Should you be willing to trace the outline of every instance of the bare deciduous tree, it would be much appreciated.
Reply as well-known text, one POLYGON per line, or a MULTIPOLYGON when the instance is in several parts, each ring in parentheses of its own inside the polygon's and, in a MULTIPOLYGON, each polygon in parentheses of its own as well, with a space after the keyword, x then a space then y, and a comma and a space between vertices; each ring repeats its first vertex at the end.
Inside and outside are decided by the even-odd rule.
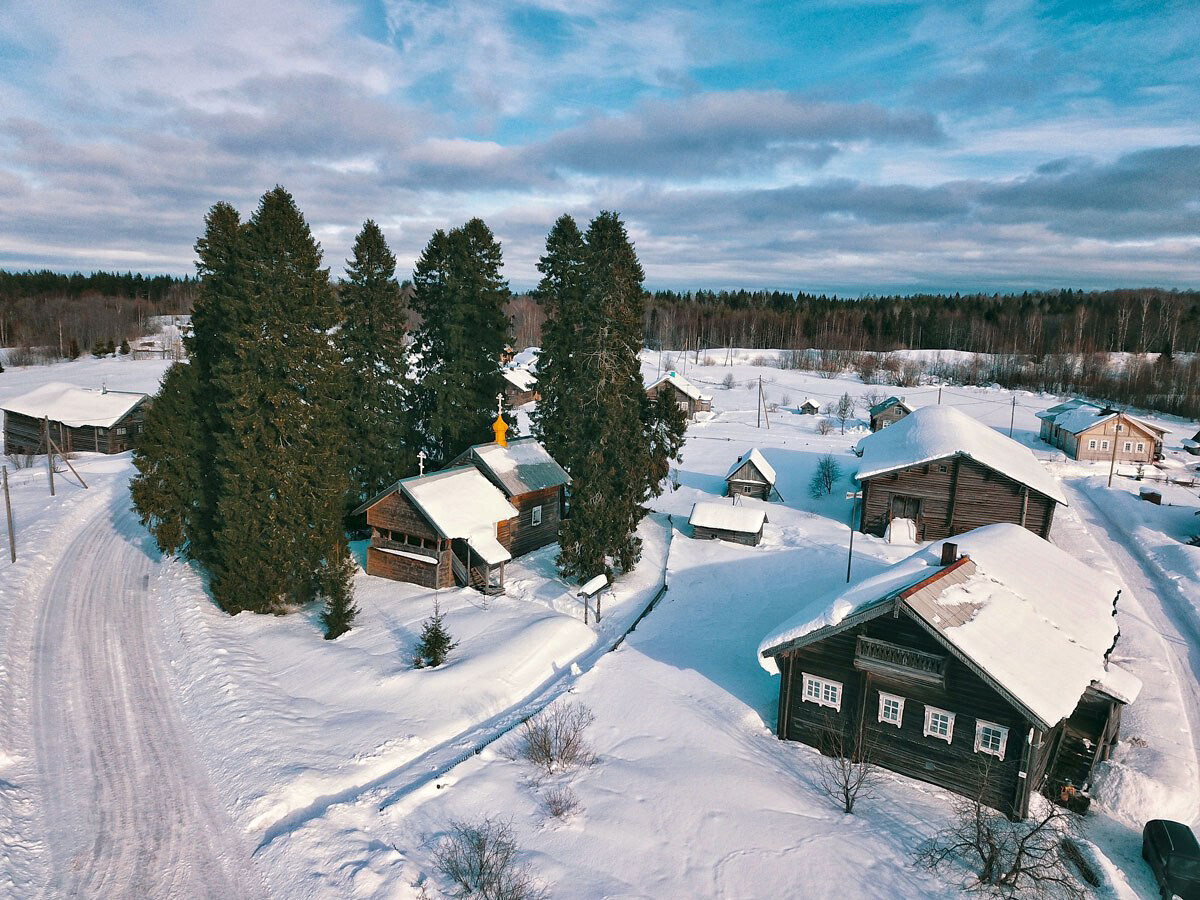
POLYGON ((822 418, 817 425, 817 432, 822 435, 828 435, 834 432, 834 423, 829 418, 822 418))
POLYGON ((585 731, 595 718, 589 707, 577 703, 557 703, 523 723, 512 754, 515 758, 522 759, 546 776, 594 764, 596 756, 585 736, 585 731))
POLYGON ((456 897, 483 900, 546 900, 548 893, 536 880, 528 864, 520 859, 511 824, 489 818, 477 823, 453 821, 448 832, 434 848, 434 864, 438 872, 454 885, 456 897))
POLYGON ((810 482, 810 493, 815 498, 831 494, 835 483, 840 478, 841 472, 840 466, 831 454, 826 454, 819 459, 817 468, 810 482))
POLYGON ((846 814, 852 814, 858 799, 870 799, 881 774, 872 757, 873 746, 867 741, 847 735, 843 723, 831 718, 826 721, 819 747, 822 754, 817 763, 816 783, 819 789, 838 804, 846 814))

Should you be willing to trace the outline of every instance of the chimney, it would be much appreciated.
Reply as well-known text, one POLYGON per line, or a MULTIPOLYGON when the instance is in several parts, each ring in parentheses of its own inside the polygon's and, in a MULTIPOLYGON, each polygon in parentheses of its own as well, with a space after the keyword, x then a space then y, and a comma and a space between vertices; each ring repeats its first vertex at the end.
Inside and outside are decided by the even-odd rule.
POLYGON ((945 566, 951 565, 958 560, 958 549, 957 544, 949 542, 945 542, 942 546, 940 565, 945 566))

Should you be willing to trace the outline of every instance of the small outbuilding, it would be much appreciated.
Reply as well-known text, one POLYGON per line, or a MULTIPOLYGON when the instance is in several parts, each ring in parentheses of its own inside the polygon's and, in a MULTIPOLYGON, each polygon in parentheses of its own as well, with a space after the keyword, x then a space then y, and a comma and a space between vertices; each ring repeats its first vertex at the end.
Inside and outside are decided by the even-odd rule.
POLYGON ((887 769, 971 797, 1018 819, 1027 816, 1033 790, 1055 799, 1090 789, 1094 765, 1108 758, 1119 736, 1123 706, 1136 700, 1141 682, 1109 660, 1120 634, 1115 617, 1119 588, 1106 574, 1015 525, 1001 524, 978 529, 940 546, 927 547, 864 582, 817 599, 799 598, 803 613, 766 636, 759 647, 759 661, 769 672, 781 674, 776 734, 836 753, 869 746, 873 762, 887 769))
POLYGON ((756 547, 761 540, 767 517, 765 510, 754 506, 736 505, 711 501, 694 503, 689 520, 695 539, 719 539, 756 547))
POLYGON ((819 412, 819 405, 810 399, 805 399, 803 403, 798 408, 798 412, 803 415, 817 415, 819 412))
POLYGON ((1162 458, 1162 447, 1165 430, 1133 416, 1080 399, 1073 399, 1036 413, 1041 422, 1039 435, 1042 440, 1062 450, 1071 458, 1083 461, 1117 461, 1131 463, 1150 463, 1162 458))
POLYGON ((62 452, 97 452, 107 454, 121 453, 135 446, 143 431, 145 414, 151 401, 149 394, 84 388, 64 383, 51 382, 4 403, 4 453, 38 454, 47 452, 45 433, 47 426, 50 438, 62 452))
POLYGON ((680 407, 687 415, 689 419, 694 418, 697 413, 712 411, 712 397, 701 393, 693 384, 674 370, 664 375, 645 389, 647 394, 652 399, 656 398, 659 392, 665 390, 671 392, 680 407))
POLYGON ((892 396, 871 407, 869 411, 870 430, 874 432, 894 424, 913 412, 913 408, 906 403, 904 399, 892 396))
POLYGON ((916 410, 895 424, 863 438, 858 445, 862 457, 856 477, 862 489, 860 531, 883 536, 893 518, 914 521, 917 541, 944 539, 981 526, 1005 522, 1017 524, 1048 540, 1057 504, 1067 505, 1062 489, 1028 448, 951 406, 928 406, 916 410))
POLYGON ((768 501, 774 496, 779 496, 776 487, 777 474, 756 447, 744 454, 739 456, 726 475, 726 496, 743 496, 768 501))
POLYGON ((1200 430, 1192 438, 1183 440, 1182 444, 1184 451, 1192 455, 1200 455, 1200 430))
POLYGON ((511 407, 519 406, 539 400, 540 396, 537 390, 537 377, 535 373, 525 368, 505 368, 501 373, 504 379, 504 389, 505 399, 511 407))

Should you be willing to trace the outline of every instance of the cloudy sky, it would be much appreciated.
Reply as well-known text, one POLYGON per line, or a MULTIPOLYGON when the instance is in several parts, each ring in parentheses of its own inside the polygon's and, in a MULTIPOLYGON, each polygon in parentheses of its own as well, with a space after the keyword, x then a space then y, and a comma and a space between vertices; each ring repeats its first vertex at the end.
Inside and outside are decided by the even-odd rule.
POLYGON ((564 210, 584 222, 602 208, 622 212, 653 287, 770 287, 855 293, 927 288, 961 290, 1065 286, 1200 285, 1200 21, 1194 1, 1053 3, 722 2, 648 3, 643 0, 470 0, 455 3, 366 0, 79 2, 0 0, 0 267, 189 273, 205 210, 224 199, 248 214, 261 194, 278 182, 293 192, 339 276, 355 233, 368 216, 383 225, 405 276, 432 231, 481 215, 503 241, 508 276, 516 288, 531 286, 546 231, 564 210))

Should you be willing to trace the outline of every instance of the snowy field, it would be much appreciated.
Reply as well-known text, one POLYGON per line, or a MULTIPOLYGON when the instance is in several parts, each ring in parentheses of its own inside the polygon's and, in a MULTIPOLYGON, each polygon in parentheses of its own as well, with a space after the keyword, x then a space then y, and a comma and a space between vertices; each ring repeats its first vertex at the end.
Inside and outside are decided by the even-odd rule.
MULTIPOLYGON (((488 598, 462 589, 439 592, 448 627, 460 644, 444 670, 412 670, 410 651, 435 599, 433 592, 359 574, 356 589, 362 615, 351 632, 333 644, 322 640, 314 610, 285 618, 227 617, 213 606, 194 567, 158 556, 128 508, 129 455, 76 459, 88 492, 59 476, 57 498, 48 497, 45 468, 11 473, 20 558, 0 557, 0 727, 0 897, 104 888, 146 866, 121 844, 140 840, 179 872, 212 872, 224 895, 439 897, 431 848, 453 819, 509 819, 528 860, 557 897, 953 897, 959 887, 911 867, 912 848, 947 820, 947 794, 895 775, 847 817, 814 787, 813 750, 773 738, 778 682, 758 665, 754 652, 764 634, 845 580, 853 446, 866 432, 861 405, 843 434, 818 435, 819 417, 796 415, 799 404, 880 390, 919 405, 938 402, 938 386, 894 389, 754 364, 764 351, 737 351, 733 366, 706 366, 675 354, 676 369, 714 398, 714 414, 690 427, 677 478, 642 526, 644 560, 606 599, 602 625, 584 625, 577 599, 554 574, 550 547, 510 565, 507 596, 488 598), (487 742, 532 710, 558 696, 595 712, 589 732, 599 762, 569 778, 582 810, 565 823, 547 816, 527 768, 507 757, 508 738, 487 742), (783 503, 765 504, 769 521, 758 548, 693 541, 685 521, 693 503, 718 497, 731 462, 754 446, 778 472, 783 503), (831 452, 844 470, 832 496, 814 501, 806 489, 818 459, 831 452), (670 589, 617 651, 605 653, 658 592, 665 570, 670 589), (760 376, 767 401, 780 407, 758 428, 755 408, 760 376), (109 844, 95 851, 79 843, 98 820, 109 844)), ((1078 828, 1107 877, 1101 896, 1149 897, 1154 889, 1139 855, 1141 822, 1158 815, 1195 823, 1200 813, 1196 735, 1200 733, 1200 549, 1180 542, 1200 530, 1198 490, 1160 483, 1164 506, 1141 502, 1129 466, 1106 488, 1107 466, 1074 463, 1037 440, 1038 412, 1063 398, 947 385, 940 401, 1012 435, 1031 447, 1064 488, 1071 506, 1055 515, 1056 544, 1124 583, 1116 660, 1144 680, 1143 694, 1126 712, 1121 746, 1099 775, 1100 799, 1078 828)), ((153 392, 168 362, 83 359, 0 373, 0 403, 48 381, 153 392)), ((913 549, 856 534, 852 576, 864 579, 913 549)), ((1179 451, 1196 424, 1153 416, 1166 429, 1167 471, 1179 478, 1200 461, 1179 451)), ((190 895, 187 877, 143 885, 147 892, 190 895)), ((649 381, 660 371, 658 353, 642 360, 649 381)))

